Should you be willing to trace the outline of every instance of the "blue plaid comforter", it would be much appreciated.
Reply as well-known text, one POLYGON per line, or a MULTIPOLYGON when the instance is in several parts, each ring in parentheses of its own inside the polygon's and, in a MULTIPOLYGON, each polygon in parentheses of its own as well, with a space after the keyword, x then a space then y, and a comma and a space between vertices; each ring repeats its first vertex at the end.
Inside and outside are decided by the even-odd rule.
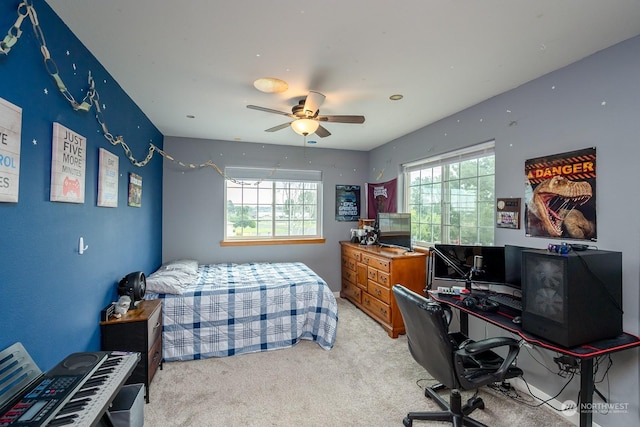
POLYGON ((301 339, 316 341, 324 349, 332 349, 335 340, 338 316, 335 297, 324 280, 303 263, 284 263, 208 264, 199 266, 196 282, 181 295, 148 293, 144 299, 162 298, 163 318, 163 356, 165 361, 188 360, 212 357, 219 357, 291 347, 301 339))

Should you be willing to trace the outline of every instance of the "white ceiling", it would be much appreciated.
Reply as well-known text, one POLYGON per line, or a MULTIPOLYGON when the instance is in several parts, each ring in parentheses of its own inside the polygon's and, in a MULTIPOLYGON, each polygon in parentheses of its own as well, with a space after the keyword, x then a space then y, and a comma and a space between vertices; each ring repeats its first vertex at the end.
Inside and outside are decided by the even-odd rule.
POLYGON ((299 0, 108 0, 46 0, 165 136, 173 136, 302 146, 304 139, 289 128, 268 134, 264 130, 288 121, 286 117, 245 108, 248 103, 286 112, 312 89, 327 95, 320 114, 354 114, 366 116, 365 124, 325 123, 332 135, 326 138, 310 137, 318 147, 360 150, 369 150, 640 33, 640 0, 320 0, 306 3, 299 0), (262 77, 277 77, 289 83, 289 89, 282 94, 264 93, 254 89, 253 81, 262 77), (404 94, 404 100, 389 101, 391 94, 404 94))

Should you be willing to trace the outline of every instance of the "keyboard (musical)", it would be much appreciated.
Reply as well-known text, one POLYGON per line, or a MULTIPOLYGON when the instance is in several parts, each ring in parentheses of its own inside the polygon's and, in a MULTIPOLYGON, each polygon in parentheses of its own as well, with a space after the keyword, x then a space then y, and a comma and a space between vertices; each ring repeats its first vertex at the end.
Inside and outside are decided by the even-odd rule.
MULTIPOLYGON (((135 368, 140 358, 140 353, 108 352, 87 352, 71 354, 47 373, 41 376, 28 387, 28 389, 13 399, 14 403, 6 410, 0 413, 0 427, 18 426, 31 427, 44 425, 51 426, 60 426, 64 425, 84 427, 97 425, 110 404, 135 368)), ((11 368, 20 372, 20 368, 15 362, 11 368)))
POLYGON ((504 294, 494 294, 487 296, 488 300, 495 302, 502 306, 510 308, 521 312, 523 308, 521 300, 512 296, 504 294))

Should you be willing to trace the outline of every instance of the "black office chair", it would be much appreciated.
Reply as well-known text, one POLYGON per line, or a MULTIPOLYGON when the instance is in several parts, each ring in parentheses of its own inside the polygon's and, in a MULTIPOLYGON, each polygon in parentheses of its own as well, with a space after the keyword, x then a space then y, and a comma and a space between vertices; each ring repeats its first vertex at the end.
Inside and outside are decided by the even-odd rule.
POLYGON ((475 395, 462 407, 460 391, 476 389, 485 385, 522 375, 522 371, 512 365, 519 351, 518 341, 507 337, 490 338, 476 342, 469 339, 461 333, 449 333, 449 324, 451 317, 451 310, 400 285, 394 285, 392 289, 404 321, 410 352, 415 360, 429 372, 440 384, 425 388, 425 396, 431 398, 441 407, 442 411, 426 412, 410 412, 403 420, 404 426, 411 427, 414 420, 449 421, 455 426, 487 426, 467 416, 477 408, 484 409, 484 401, 475 395), (450 400, 449 404, 436 392, 444 387, 450 389, 450 400), (490 349, 508 346, 508 355, 504 359, 490 349))

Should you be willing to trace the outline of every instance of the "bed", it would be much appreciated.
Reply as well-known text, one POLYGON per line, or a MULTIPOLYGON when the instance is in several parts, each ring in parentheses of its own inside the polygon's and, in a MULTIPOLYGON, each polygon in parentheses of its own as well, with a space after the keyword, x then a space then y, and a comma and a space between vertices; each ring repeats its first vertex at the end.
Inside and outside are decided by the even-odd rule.
POLYGON ((336 299, 325 281, 306 265, 298 262, 273 263, 219 264, 199 264, 191 260, 179 260, 165 265, 147 277, 147 289, 144 299, 161 299, 163 311, 163 356, 165 361, 190 360, 214 357, 219 357, 291 347, 302 339, 315 341, 322 348, 328 350, 332 348, 335 340, 338 317, 336 299))

